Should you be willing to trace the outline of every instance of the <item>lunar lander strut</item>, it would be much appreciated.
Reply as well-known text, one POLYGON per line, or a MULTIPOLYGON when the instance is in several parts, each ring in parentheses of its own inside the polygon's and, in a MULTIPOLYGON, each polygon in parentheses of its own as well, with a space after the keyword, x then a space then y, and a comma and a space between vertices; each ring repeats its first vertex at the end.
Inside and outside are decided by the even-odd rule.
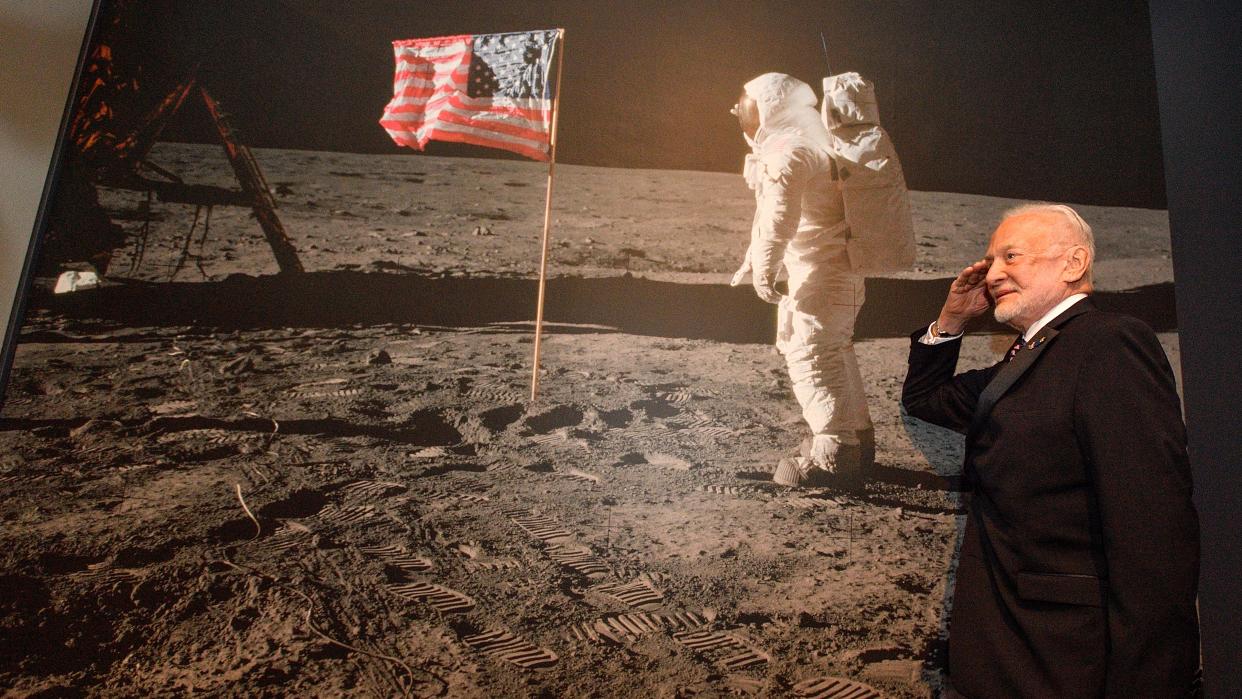
MULTIPOLYGON (((281 272, 302 272, 303 268, 297 254, 276 213, 276 202, 258 164, 249 148, 238 140, 227 116, 216 99, 193 77, 173 89, 135 129, 110 149, 115 157, 114 166, 100 170, 98 185, 146 192, 164 202, 190 204, 209 208, 218 205, 247 207, 252 209, 268 243, 272 249, 281 272), (193 96, 198 96, 210 118, 240 187, 237 191, 209 185, 186 183, 181 177, 151 162, 147 157, 167 122, 193 96), (161 179, 145 176, 144 170, 158 175, 161 179)), ((178 268, 183 264, 194 230, 192 226, 178 268)), ((139 257, 146 241, 139 241, 139 257)))
MULTIPOLYGON (((197 67, 184 73, 188 78, 163 81, 163 85, 175 84, 158 103, 142 111, 162 89, 146 81, 141 60, 116 60, 109 40, 96 44, 84 67, 68 135, 70 149, 52 209, 51 225, 43 243, 45 266, 87 259, 101 272, 105 272, 114 250, 125 245, 125 234, 100 204, 97 187, 103 186, 147 193, 146 218, 134 251, 133 264, 140 263, 150 228, 150 205, 154 197, 163 202, 191 204, 198 207, 174 274, 185 264, 201 211, 207 209, 200 246, 206 237, 212 207, 219 205, 251 208, 283 274, 304 271, 296 251, 276 212, 277 204, 259 166, 249 148, 239 140, 226 112, 196 77, 197 67), (148 156, 171 119, 190 100, 200 100, 241 188, 235 189, 186 182, 180 176, 152 162, 148 156)), ((117 12, 108 30, 123 33, 134 8, 118 1, 117 12)))

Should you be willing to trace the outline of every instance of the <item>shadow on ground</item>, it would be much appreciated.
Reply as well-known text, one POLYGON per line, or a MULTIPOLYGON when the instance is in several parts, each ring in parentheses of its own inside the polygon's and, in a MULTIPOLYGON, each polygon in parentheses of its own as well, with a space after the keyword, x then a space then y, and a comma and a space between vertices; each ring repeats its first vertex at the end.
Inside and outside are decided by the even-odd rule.
MULTIPOLYGON (((42 288, 31 293, 30 307, 77 319, 113 322, 133 327, 198 325, 227 330, 284 327, 337 327, 391 323, 459 327, 533 321, 538 281, 512 278, 436 278, 417 275, 338 271, 258 277, 235 275, 218 282, 128 282, 57 297, 42 288)), ((770 343, 774 330, 773 308, 757 299, 748 286, 662 282, 627 276, 603 278, 564 277, 548 280, 544 320, 555 323, 604 326, 628 334, 746 343, 770 343)), ((866 281, 866 299, 855 330, 857 339, 905 336, 937 315, 950 279, 917 280, 873 278, 866 281)), ((1123 292, 1102 292, 1095 296, 1100 307, 1135 315, 1160 332, 1176 329, 1173 284, 1165 283, 1123 292)), ((989 322, 981 331, 1011 332, 1005 327, 989 322)))

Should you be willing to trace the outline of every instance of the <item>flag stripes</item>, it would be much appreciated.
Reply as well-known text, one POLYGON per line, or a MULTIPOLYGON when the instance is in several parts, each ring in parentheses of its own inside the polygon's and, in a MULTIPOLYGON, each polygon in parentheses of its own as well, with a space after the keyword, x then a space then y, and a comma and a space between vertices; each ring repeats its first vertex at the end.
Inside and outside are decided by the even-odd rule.
POLYGON ((550 132, 554 96, 549 81, 551 65, 556 49, 557 30, 437 37, 393 42, 395 58, 393 97, 385 108, 380 124, 397 144, 421 150, 432 140, 464 143, 508 150, 543 162, 550 158, 550 132))

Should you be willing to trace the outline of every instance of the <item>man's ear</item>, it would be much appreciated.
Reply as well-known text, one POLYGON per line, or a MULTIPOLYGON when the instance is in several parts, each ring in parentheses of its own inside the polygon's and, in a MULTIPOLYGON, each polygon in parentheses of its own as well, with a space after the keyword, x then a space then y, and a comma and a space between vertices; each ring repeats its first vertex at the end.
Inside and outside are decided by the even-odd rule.
POLYGON ((1081 245, 1074 245, 1067 251, 1065 267, 1061 275, 1061 281, 1071 284, 1075 284, 1083 280, 1091 264, 1090 254, 1087 248, 1081 245))

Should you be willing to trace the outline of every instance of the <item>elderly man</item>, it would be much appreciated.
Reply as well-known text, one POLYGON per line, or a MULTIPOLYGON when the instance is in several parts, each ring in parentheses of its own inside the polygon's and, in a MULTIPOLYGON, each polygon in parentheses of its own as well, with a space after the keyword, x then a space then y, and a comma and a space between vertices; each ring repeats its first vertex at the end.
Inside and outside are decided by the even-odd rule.
POLYGON ((806 83, 781 73, 767 73, 748 82, 734 111, 753 153, 748 157, 745 176, 757 199, 747 257, 732 281, 736 286, 751 272, 756 293, 762 300, 778 305, 777 348, 785 357, 792 387, 812 435, 803 444, 802 459, 785 459, 777 469, 773 479, 785 485, 820 484, 838 474, 837 483, 854 485, 874 457, 874 434, 852 341, 855 319, 863 301, 863 279, 853 272, 846 247, 850 232, 835 178, 831 139, 816 110, 816 94, 806 83), (782 266, 788 274, 788 295, 778 294, 774 285, 782 266))
POLYGON ((950 623, 949 675, 954 691, 968 697, 1177 697, 1191 694, 1198 666, 1198 630, 1195 600, 1199 559, 1198 520, 1192 501, 1184 431, 1173 373, 1153 332, 1137 319, 1097 310, 1091 300, 1094 245, 1090 227, 1068 206, 1037 203, 1008 212, 993 235, 985 258, 965 268, 952 284, 938 319, 913 336, 902 400, 910 415, 966 434, 964 480, 971 494, 950 623), (953 375, 967 321, 985 312, 993 302, 995 317, 1023 333, 1005 358, 994 366, 953 375))

